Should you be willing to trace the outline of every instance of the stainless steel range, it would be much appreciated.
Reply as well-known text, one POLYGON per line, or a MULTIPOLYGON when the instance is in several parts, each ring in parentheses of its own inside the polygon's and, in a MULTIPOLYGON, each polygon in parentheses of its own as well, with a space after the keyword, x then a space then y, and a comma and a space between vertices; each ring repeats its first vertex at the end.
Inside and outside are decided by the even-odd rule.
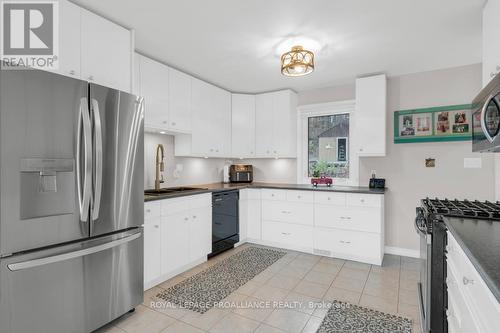
POLYGON ((421 199, 421 206, 416 209, 415 227, 420 236, 421 268, 420 282, 418 286, 421 329, 424 333, 430 332, 435 333, 447 332, 447 322, 446 318, 447 302, 446 269, 446 227, 443 221, 443 217, 463 217, 469 219, 487 219, 500 221, 500 202, 486 202, 462 200, 432 199, 421 199))
POLYGON ((94 84, 38 70, 2 70, 0 76, 0 332, 18 333, 35 332, 65 333, 72 332, 88 333, 129 311, 142 302, 143 296, 143 158, 143 102, 142 98, 94 84))

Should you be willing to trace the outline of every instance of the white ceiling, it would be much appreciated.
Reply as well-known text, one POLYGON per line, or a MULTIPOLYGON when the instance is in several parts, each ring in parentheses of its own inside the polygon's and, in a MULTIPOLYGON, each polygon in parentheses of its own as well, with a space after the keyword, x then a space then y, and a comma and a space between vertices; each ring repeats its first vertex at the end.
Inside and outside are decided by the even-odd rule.
POLYGON ((250 93, 289 88, 299 91, 353 82, 356 76, 373 73, 384 72, 391 76, 463 65, 481 62, 481 13, 484 0, 257 0, 74 0, 74 2, 130 28, 135 28, 137 50, 167 64, 232 91, 250 93), (319 43, 322 49, 316 51, 316 71, 307 76, 293 78, 281 76, 277 49, 289 43, 291 38, 319 43))

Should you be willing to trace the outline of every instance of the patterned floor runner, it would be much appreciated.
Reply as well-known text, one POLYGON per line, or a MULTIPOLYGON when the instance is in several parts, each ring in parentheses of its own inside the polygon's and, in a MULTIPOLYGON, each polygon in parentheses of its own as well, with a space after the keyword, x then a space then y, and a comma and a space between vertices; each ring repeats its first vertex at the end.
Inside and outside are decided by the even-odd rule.
POLYGON ((390 314, 343 302, 334 301, 331 306, 316 333, 383 333, 412 333, 412 321, 406 318, 390 314))
POLYGON ((286 252, 281 251, 255 247, 249 247, 225 259, 211 267, 173 286, 157 295, 157 297, 171 303, 200 313, 204 313, 221 301, 230 294, 285 255, 286 252))

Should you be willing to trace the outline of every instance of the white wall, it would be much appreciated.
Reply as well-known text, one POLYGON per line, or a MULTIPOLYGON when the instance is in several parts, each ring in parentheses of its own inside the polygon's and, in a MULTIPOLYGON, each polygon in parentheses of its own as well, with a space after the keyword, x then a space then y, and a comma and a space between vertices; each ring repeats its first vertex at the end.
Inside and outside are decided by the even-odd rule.
MULTIPOLYGON (((387 156, 379 158, 361 158, 360 163, 360 185, 367 185, 371 170, 377 170, 377 176, 386 178, 389 190, 386 196, 386 246, 390 246, 415 250, 419 249, 418 238, 413 226, 415 214, 415 207, 419 205, 419 200, 426 197, 484 199, 494 199, 493 173, 494 167, 492 154, 471 153, 471 141, 463 142, 393 144, 393 112, 397 110, 470 103, 481 88, 481 64, 456 68, 405 75, 388 79, 387 140, 387 156), (463 164, 463 157, 482 157, 482 169, 464 169, 463 164), (436 168, 425 168, 424 160, 429 157, 436 158, 436 168)), ((335 92, 335 87, 299 93, 299 102, 316 103, 335 101, 338 95, 347 100, 355 97, 354 85, 340 87, 340 92, 335 92)))
POLYGON ((222 181, 222 172, 225 161, 224 159, 185 158, 177 157, 174 156, 174 136, 148 133, 145 133, 145 176, 144 183, 146 189, 150 188, 154 188, 155 172, 155 166, 156 148, 157 144, 163 144, 165 149, 165 166, 164 179, 167 181, 160 186, 167 187, 213 183, 222 181), (174 171, 177 165, 182 165, 183 169, 178 179, 174 178, 174 171))

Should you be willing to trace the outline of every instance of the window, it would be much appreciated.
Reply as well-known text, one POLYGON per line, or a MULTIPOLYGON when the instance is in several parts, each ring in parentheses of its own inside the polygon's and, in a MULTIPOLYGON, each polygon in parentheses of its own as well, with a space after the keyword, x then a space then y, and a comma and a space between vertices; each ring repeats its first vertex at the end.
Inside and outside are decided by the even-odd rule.
POLYGON ((334 184, 341 185, 358 185, 358 159, 350 148, 352 141, 350 135, 350 127, 352 127, 352 116, 354 112, 354 101, 338 102, 304 106, 299 107, 298 158, 297 162, 298 182, 310 183, 310 178, 324 176, 334 178, 334 184))
POLYGON ((349 122, 349 113, 344 114, 336 114, 312 117, 308 117, 308 177, 317 177, 324 176, 336 178, 349 178, 349 158, 348 154, 349 122))

